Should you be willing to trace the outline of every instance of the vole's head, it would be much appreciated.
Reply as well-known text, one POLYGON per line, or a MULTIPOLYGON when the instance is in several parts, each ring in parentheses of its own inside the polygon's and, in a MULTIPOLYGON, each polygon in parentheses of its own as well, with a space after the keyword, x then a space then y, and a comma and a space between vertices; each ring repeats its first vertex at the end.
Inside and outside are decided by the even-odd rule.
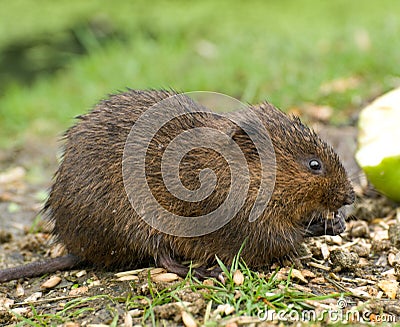
MULTIPOLYGON (((354 202, 354 192, 345 170, 338 156, 330 146, 319 138, 317 134, 302 123, 299 118, 286 115, 269 104, 265 103, 256 107, 269 133, 275 150, 276 162, 276 177, 275 188, 271 200, 288 209, 288 218, 307 227, 318 221, 322 222, 332 218, 336 223, 339 218, 344 228, 344 217, 340 208, 354 202)), ((344 229, 337 231, 320 231, 313 234, 338 234, 344 229)))

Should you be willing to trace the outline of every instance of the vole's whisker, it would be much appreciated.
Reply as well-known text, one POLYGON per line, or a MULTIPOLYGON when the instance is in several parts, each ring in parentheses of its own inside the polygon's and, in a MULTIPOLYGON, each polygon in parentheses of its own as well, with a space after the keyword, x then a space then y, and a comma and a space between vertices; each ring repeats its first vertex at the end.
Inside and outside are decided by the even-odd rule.
POLYGON ((306 229, 307 230, 309 230, 310 227, 313 223, 315 218, 314 213, 311 217, 311 218, 308 223, 306 229))

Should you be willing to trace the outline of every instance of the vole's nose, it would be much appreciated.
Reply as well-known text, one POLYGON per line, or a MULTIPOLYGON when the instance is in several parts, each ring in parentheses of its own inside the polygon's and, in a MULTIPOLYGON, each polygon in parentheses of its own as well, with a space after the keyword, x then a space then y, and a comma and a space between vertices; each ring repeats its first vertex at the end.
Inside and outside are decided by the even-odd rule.
POLYGON ((355 193, 353 189, 351 189, 351 190, 346 196, 344 200, 344 205, 349 205, 354 203, 355 199, 355 193))

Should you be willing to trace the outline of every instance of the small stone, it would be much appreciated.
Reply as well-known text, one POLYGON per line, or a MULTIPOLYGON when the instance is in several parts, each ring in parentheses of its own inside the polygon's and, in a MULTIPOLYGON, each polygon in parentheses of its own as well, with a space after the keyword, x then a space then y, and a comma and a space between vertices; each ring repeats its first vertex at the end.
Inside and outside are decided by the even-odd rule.
POLYGON ((235 290, 234 292, 235 296, 234 294, 234 299, 236 299, 236 300, 243 296, 241 292, 239 290, 235 290))
POLYGON ((308 257, 312 255, 312 253, 307 244, 303 243, 301 243, 296 250, 296 254, 297 253, 299 257, 308 257))
POLYGON ((379 293, 378 290, 374 287, 372 287, 368 286, 367 290, 369 295, 375 298, 376 298, 381 295, 379 293))
POLYGON ((372 247, 373 251, 376 253, 381 253, 385 251, 388 251, 391 247, 391 243, 389 240, 385 239, 384 240, 374 241, 373 240, 372 247))
POLYGON ((191 312, 189 313, 197 314, 193 311, 197 308, 192 303, 184 301, 180 302, 176 302, 168 303, 160 305, 154 307, 154 314, 160 319, 171 319, 171 317, 178 319, 181 317, 181 313, 184 311, 191 312))
POLYGON ((30 308, 28 307, 21 307, 17 308, 14 308, 10 310, 13 313, 18 315, 22 315, 27 314, 30 310, 30 308))
POLYGON ((361 268, 364 267, 370 266, 370 262, 369 261, 367 258, 360 257, 359 260, 359 262, 357 266, 361 268))
POLYGON ((322 243, 321 246, 321 253, 324 260, 327 260, 329 258, 330 252, 328 247, 326 243, 322 243))
POLYGON ((382 289, 388 297, 390 299, 394 300, 396 297, 396 295, 399 283, 397 281, 389 280, 382 280, 378 282, 378 287, 382 289))
POLYGON ((396 280, 395 271, 395 269, 393 268, 388 270, 387 270, 381 273, 381 276, 385 276, 386 278, 387 279, 396 280))
POLYGON ((386 267, 388 264, 387 256, 384 254, 380 254, 379 258, 376 260, 375 265, 378 266, 382 267, 386 267))
POLYGON ((400 224, 398 223, 394 225, 390 225, 388 233, 390 241, 392 244, 394 246, 399 249, 400 249, 400 224))
POLYGON ((302 275, 301 271, 298 270, 293 268, 292 271, 292 275, 291 275, 293 279, 297 280, 303 283, 308 283, 307 279, 302 275))
POLYGON ((181 313, 182 317, 182 321, 186 327, 197 327, 197 323, 193 317, 192 315, 185 311, 182 311, 181 313))
POLYGON ((152 280, 155 282, 171 282, 176 280, 180 278, 179 277, 177 274, 173 273, 162 273, 160 274, 159 274, 152 276, 152 280))
POLYGON ((210 287, 214 286, 214 281, 211 279, 206 279, 203 281, 203 285, 208 286, 212 286, 210 287))
POLYGON ((354 221, 352 225, 351 226, 350 232, 353 237, 369 237, 369 228, 368 223, 362 220, 358 220, 360 221, 354 221))
POLYGON ((400 281, 400 264, 397 264, 394 269, 395 269, 395 274, 400 281))
POLYGON ((6 310, 10 309, 10 307, 16 302, 13 300, 8 298, 2 297, 0 297, 0 311, 6 310))
POLYGON ((78 272, 74 275, 79 278, 87 274, 86 270, 82 270, 78 272))
POLYGON ((400 252, 398 252, 393 259, 391 264, 394 268, 395 272, 395 274, 400 281, 400 252))
POLYGON ((348 270, 354 270, 357 266, 359 261, 359 257, 356 253, 345 250, 338 248, 333 250, 332 250, 330 254, 330 259, 333 265, 340 269, 348 270))
POLYGON ((24 302, 33 302, 37 301, 41 296, 42 298, 43 293, 41 292, 36 292, 32 294, 27 298, 26 298, 24 302))
POLYGON ((343 241, 342 237, 340 235, 337 235, 333 236, 325 236, 325 240, 326 238, 327 243, 337 245, 342 245, 343 241))
POLYGON ((374 242, 376 242, 385 241, 389 239, 388 232, 389 231, 385 229, 383 230, 378 230, 374 232, 371 233, 371 237, 372 237, 374 242))
POLYGON ((159 268, 155 268, 150 270, 150 274, 153 275, 164 273, 167 271, 163 268, 157 267, 159 268))
POLYGON ((314 278, 316 277, 315 273, 309 270, 305 269, 303 269, 302 271, 301 269, 301 274, 306 278, 314 278))
POLYGON ((139 277, 134 275, 127 275, 120 277, 116 280, 121 281, 138 281, 139 279, 139 277))
MULTIPOLYGON (((148 283, 144 283, 146 284, 142 284, 139 289, 140 290, 140 294, 148 294, 149 290, 149 287, 148 283)), ((145 303, 143 300, 143 304, 146 304, 148 303, 145 303)))
POLYGON ((0 244, 2 244, 10 242, 12 239, 12 235, 11 233, 4 230, 0 230, 0 244))
POLYGON ((133 317, 137 317, 143 314, 143 310, 138 309, 135 309, 131 310, 128 312, 130 316, 131 315, 133 317))
MULTIPOLYGON (((391 252, 390 252, 387 257, 388 262, 390 266, 394 266, 397 262, 398 264, 398 259, 396 258, 396 254, 391 252)), ((400 251, 398 254, 400 260, 400 254, 399 256, 400 251)))
POLYGON ((279 281, 283 281, 287 280, 287 270, 286 272, 285 268, 283 268, 279 270, 276 275, 276 280, 279 281))
POLYGON ((81 295, 87 293, 89 289, 88 288, 87 286, 83 286, 81 287, 80 287, 73 289, 69 292, 69 295, 72 296, 81 295))
POLYGON ((127 312, 126 314, 125 312, 124 318, 124 322, 123 327, 132 327, 133 325, 133 320, 131 315, 127 312))
POLYGON ((389 312, 398 316, 399 318, 400 314, 400 307, 396 301, 390 301, 393 303, 386 303, 384 306, 384 308, 385 312, 389 312))
POLYGON ((356 253, 359 257, 368 257, 370 254, 370 246, 362 246, 358 244, 356 244, 351 247, 351 251, 356 253))
POLYGON ((16 296, 23 296, 25 295, 25 291, 23 287, 19 282, 16 287, 16 296))
POLYGON ((62 279, 58 276, 52 276, 51 278, 44 282, 41 286, 42 289, 48 289, 52 288, 56 286, 60 283, 62 279))
POLYGON ((238 284, 238 286, 243 284, 244 280, 244 276, 242 272, 240 270, 236 270, 233 275, 233 281, 237 286, 238 284))
POLYGON ((235 310, 235 308, 229 304, 224 304, 222 305, 218 305, 217 309, 214 312, 214 314, 219 313, 225 313, 223 314, 228 315, 234 312, 235 310))
POLYGON ((71 322, 67 322, 65 323, 64 323, 63 327, 80 327, 80 324, 79 323, 71 322))
POLYGON ((226 307, 225 312, 224 310, 225 315, 229 315, 233 313, 234 311, 235 313, 235 307, 234 307, 230 305, 226 307))
MULTIPOLYGON (((318 241, 320 240, 315 240, 314 242, 310 244, 310 250, 312 254, 312 256, 316 259, 323 259, 322 251, 321 250, 322 242, 318 241)), ((310 240, 309 242, 311 242, 310 240)))
POLYGON ((89 288, 101 285, 101 281, 99 280, 94 280, 92 281, 88 281, 88 286, 89 288))

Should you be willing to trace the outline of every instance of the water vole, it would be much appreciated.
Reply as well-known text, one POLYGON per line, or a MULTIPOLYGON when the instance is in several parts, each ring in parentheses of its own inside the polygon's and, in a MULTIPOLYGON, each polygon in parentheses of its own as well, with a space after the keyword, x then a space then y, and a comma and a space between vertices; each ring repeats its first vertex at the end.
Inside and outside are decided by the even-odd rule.
MULTIPOLYGON (((164 233, 154 228, 142 219, 134 209, 127 194, 124 180, 122 162, 127 139, 133 126, 140 116, 156 103, 174 94, 167 91, 129 91, 111 96, 101 102, 89 113, 79 117, 79 122, 67 131, 64 155, 43 211, 54 223, 53 233, 57 241, 64 244, 69 254, 59 258, 0 271, 0 281, 32 276, 72 267, 81 262, 87 262, 99 267, 116 268, 129 268, 153 258, 156 264, 180 275, 185 275, 189 269, 179 261, 190 260, 203 264, 203 268, 197 268, 193 273, 200 277, 214 274, 204 268, 214 263, 216 255, 228 265, 246 239, 246 244, 242 252, 242 257, 250 267, 257 268, 289 253, 306 237, 326 234, 335 235, 345 230, 345 217, 340 207, 354 202, 354 193, 345 171, 338 157, 331 148, 297 118, 287 116, 268 103, 250 107, 260 120, 270 135, 276 162, 274 174, 274 187, 266 206, 255 221, 249 223, 249 215, 259 193, 261 169, 261 161, 250 134, 258 134, 257 127, 245 113, 239 113, 237 118, 248 128, 244 130, 227 119, 222 119, 212 114, 193 114, 176 117, 154 137, 146 152, 146 179, 151 188, 152 196, 167 210, 184 217, 201 216, 218 208, 227 196, 232 181, 229 166, 224 158, 215 151, 206 147, 192 150, 182 158, 178 172, 183 185, 190 190, 200 187, 199 171, 206 168, 213 170, 216 177, 215 190, 204 199, 197 202, 176 199, 165 186, 160 172, 166 144, 183 132, 192 128, 205 126, 224 131, 243 152, 251 178, 244 203, 230 220, 218 230, 196 237, 182 237, 164 233)), ((183 107, 197 106, 194 102, 183 94, 178 101, 183 107)), ((147 204, 144 197, 143 210, 153 210, 147 204)), ((140 198, 140 188, 136 195, 140 198)))

